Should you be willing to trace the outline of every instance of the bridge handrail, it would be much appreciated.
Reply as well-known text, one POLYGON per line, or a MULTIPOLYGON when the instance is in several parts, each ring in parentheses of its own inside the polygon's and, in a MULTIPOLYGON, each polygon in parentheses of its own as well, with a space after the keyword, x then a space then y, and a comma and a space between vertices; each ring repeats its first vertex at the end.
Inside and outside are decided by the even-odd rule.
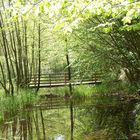
MULTIPOLYGON (((64 83, 66 85, 67 83, 76 82, 93 81, 95 82, 99 80, 102 76, 102 74, 100 73, 93 73, 93 75, 91 77, 87 76, 89 77, 85 77, 79 78, 81 77, 74 77, 72 74, 72 78, 71 81, 69 81, 68 74, 69 73, 63 72, 59 73, 46 73, 46 74, 44 73, 40 75, 39 85, 40 84, 49 84, 51 86, 52 84, 59 83, 64 83)), ((38 74, 33 74, 34 76, 29 78, 29 82, 28 85, 37 85, 38 83, 38 74)))

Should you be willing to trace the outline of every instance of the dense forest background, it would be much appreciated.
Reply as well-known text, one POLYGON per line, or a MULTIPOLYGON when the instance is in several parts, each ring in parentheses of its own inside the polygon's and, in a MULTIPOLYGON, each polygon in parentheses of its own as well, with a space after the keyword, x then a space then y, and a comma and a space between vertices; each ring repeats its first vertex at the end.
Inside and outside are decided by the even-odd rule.
POLYGON ((94 72, 102 72, 104 75, 104 79, 109 81, 118 79, 118 75, 122 69, 125 73, 129 84, 139 87, 140 75, 140 2, 135 0, 58 0, 54 1, 50 0, 2 0, 0 3, 0 83, 6 94, 11 95, 21 87, 26 87, 32 75, 36 74, 59 71, 65 71, 67 68, 66 56, 69 55, 70 65, 75 73, 76 74, 90 75, 94 72))

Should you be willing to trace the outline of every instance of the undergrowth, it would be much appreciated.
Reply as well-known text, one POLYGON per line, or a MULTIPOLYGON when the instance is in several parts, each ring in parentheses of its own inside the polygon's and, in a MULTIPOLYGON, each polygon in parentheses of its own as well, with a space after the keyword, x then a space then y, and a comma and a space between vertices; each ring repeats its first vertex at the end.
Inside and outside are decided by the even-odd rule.
POLYGON ((34 92, 27 90, 28 91, 22 90, 17 94, 19 95, 11 96, 1 96, 0 99, 0 104, 1 108, 0 115, 0 122, 4 121, 5 120, 7 119, 5 118, 11 118, 16 115, 17 115, 19 111, 25 109, 29 107, 31 107, 39 101, 39 96, 37 96, 34 92))
MULTIPOLYGON (((120 93, 131 93, 131 94, 136 92, 137 88, 136 87, 129 84, 130 83, 126 83, 115 81, 117 82, 104 82, 100 84, 92 85, 82 85, 82 84, 77 86, 73 86, 73 96, 76 97, 90 97, 94 95, 95 94, 103 94, 120 93)), ((63 87, 55 87, 47 89, 40 89, 39 94, 50 94, 62 96, 69 95, 69 87, 67 86, 63 87)))

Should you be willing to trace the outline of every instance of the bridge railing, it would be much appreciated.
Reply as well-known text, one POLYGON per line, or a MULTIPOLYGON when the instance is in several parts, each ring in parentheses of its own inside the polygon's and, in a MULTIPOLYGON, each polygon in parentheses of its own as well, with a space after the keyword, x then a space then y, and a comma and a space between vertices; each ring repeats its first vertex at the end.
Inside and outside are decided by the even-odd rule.
POLYGON ((90 78, 89 76, 85 77, 86 76, 82 77, 78 76, 79 77, 72 75, 70 82, 69 79, 68 73, 49 73, 47 74, 41 74, 39 78, 38 75, 39 74, 35 74, 31 76, 33 77, 30 77, 29 84, 29 86, 34 86, 32 85, 36 86, 35 85, 37 86, 38 84, 42 85, 44 84, 45 86, 45 84, 51 87, 51 86, 55 84, 58 85, 56 84, 62 85, 60 84, 67 85, 69 83, 84 82, 89 81, 93 82, 92 81, 96 82, 100 80, 101 80, 102 76, 102 74, 100 73, 94 73, 90 78))

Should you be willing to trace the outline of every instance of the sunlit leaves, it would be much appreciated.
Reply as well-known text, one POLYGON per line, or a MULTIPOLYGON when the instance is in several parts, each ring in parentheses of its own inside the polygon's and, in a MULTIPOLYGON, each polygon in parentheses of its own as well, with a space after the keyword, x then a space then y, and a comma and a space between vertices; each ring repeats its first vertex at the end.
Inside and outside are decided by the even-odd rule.
MULTIPOLYGON (((78 27, 79 23, 80 24, 79 20, 77 23, 77 19, 81 18, 80 19, 81 21, 86 20, 89 18, 96 16, 99 16, 103 18, 103 19, 107 19, 108 18, 111 25, 113 20, 115 21, 115 18, 119 18, 122 20, 123 24, 129 24, 133 21, 131 20, 138 18, 140 14, 140 3, 128 0, 115 0, 107 1, 109 0, 100 1, 102 0, 91 1, 89 0, 85 1, 81 1, 77 0, 72 2, 65 1, 61 1, 62 7, 59 12, 60 12, 61 16, 65 18, 67 17, 69 20, 66 21, 69 21, 70 25, 74 23, 74 26, 70 26, 73 28, 78 27)), ((109 32, 111 29, 111 27, 106 27, 102 30, 105 32, 109 32)), ((97 25, 97 29, 100 25, 100 27, 105 23, 99 23, 99 25, 97 25)), ((62 23, 63 25, 65 24, 63 23, 62 23)), ((114 22, 113 23, 114 25, 114 22)))
MULTIPOLYGON (((26 14, 30 15, 30 13, 35 15, 37 17, 41 14, 46 15, 52 23, 54 23, 55 30, 62 29, 64 30, 64 27, 68 32, 74 30, 71 28, 78 28, 79 24, 85 20, 85 21, 89 19, 90 18, 95 17, 97 16, 101 18, 106 19, 108 18, 108 22, 112 23, 112 21, 119 18, 123 23, 124 25, 133 23, 132 21, 140 17, 140 2, 136 2, 133 0, 109 0, 111 1, 105 0, 70 0, 72 1, 66 0, 59 0, 55 1, 47 0, 43 0, 36 3, 33 1, 24 2, 24 4, 22 0, 16 0, 12 2, 12 6, 13 8, 12 13, 13 17, 18 15, 19 16, 26 14)), ((104 31, 107 32, 112 28, 105 27, 104 31)), ((99 23, 98 27, 103 24, 105 23, 99 23)), ((27 16, 25 17, 29 17, 31 16, 27 16)))
POLYGON ((128 24, 132 22, 133 19, 138 19, 140 16, 140 8, 139 10, 140 7, 138 6, 139 7, 135 6, 132 8, 130 8, 126 14, 126 15, 122 20, 124 24, 127 24, 128 22, 128 24))
POLYGON ((132 17, 127 17, 129 16, 125 17, 122 19, 122 20, 124 24, 129 23, 131 23, 132 17))
POLYGON ((54 28, 55 30, 59 30, 63 28, 64 27, 66 23, 63 21, 59 21, 61 22, 57 22, 54 28))
POLYGON ((140 29, 140 23, 135 23, 137 24, 127 25, 126 25, 122 27, 120 27, 120 30, 129 31, 133 30, 134 31, 139 31, 140 29))
POLYGON ((107 22, 106 23, 100 24, 99 25, 94 27, 94 31, 97 29, 101 30, 105 33, 109 33, 112 29, 113 25, 115 25, 115 22, 109 22, 111 23, 107 22))
POLYGON ((42 13, 46 12, 45 11, 43 3, 41 6, 40 4, 40 12, 42 13))

